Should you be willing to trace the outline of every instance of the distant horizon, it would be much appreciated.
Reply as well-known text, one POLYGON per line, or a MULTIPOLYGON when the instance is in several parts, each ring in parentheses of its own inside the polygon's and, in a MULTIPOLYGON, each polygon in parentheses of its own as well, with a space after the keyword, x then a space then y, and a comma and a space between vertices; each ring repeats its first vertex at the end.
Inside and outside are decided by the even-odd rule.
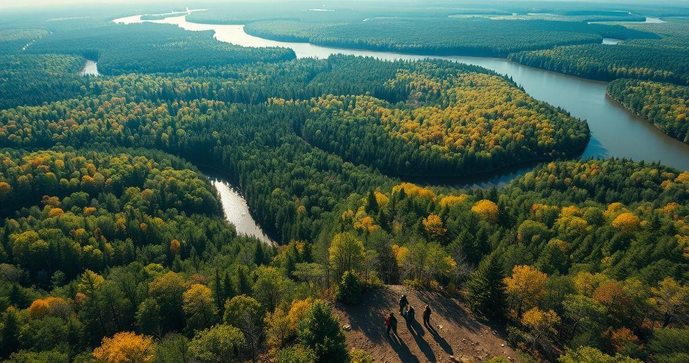
MULTIPOLYGON (((0 9, 14 9, 42 7, 61 8, 74 5, 87 6, 119 5, 124 6, 132 4, 140 5, 144 5, 148 4, 153 5, 164 4, 172 7, 199 4, 253 3, 261 2, 265 3, 288 2, 317 2, 306 0, 192 0, 185 1, 153 0, 147 0, 143 1, 131 0, 4 0, 0 2, 0 9)), ((564 0, 506 0, 478 2, 475 0, 453 2, 453 4, 460 5, 487 5, 491 3, 575 3, 579 4, 584 3, 608 4, 623 5, 625 4, 636 5, 684 6, 689 8, 689 1, 683 0, 663 0, 658 2, 645 0, 588 0, 584 1, 564 0)), ((404 4, 423 3, 423 1, 407 0, 409 1, 383 0, 378 0, 378 2, 385 3, 395 3, 404 4)), ((365 2, 361 0, 347 0, 343 1, 337 1, 338 4, 345 2, 365 2)), ((335 2, 332 0, 321 0, 325 3, 330 3, 335 2)), ((441 1, 436 3, 444 3, 441 1)))

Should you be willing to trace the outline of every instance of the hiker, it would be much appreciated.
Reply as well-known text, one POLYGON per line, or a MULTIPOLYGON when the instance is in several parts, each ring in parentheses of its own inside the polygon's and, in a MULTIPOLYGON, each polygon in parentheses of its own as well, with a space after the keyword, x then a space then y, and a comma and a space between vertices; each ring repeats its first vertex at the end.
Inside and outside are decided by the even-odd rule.
POLYGON ((410 304, 407 310, 407 319, 409 322, 413 322, 415 319, 415 309, 410 304))
POLYGON ((391 313, 386 317, 385 324, 387 328, 387 332, 388 336, 390 336, 390 332, 392 329, 393 334, 398 337, 397 332, 397 320, 395 317, 393 312, 389 312, 391 313))
POLYGON ((412 335, 416 335, 416 330, 414 326, 415 320, 415 311, 413 307, 414 306, 409 305, 407 311, 407 313, 405 317, 407 327, 412 335))
POLYGON ((432 329, 432 327, 430 323, 430 317, 432 313, 432 311, 429 305, 427 304, 423 312, 423 320, 424 326, 429 327, 427 328, 432 329))
POLYGON ((404 316, 405 314, 405 309, 406 307, 409 303, 405 294, 403 294, 399 302, 399 304, 400 314, 404 316))

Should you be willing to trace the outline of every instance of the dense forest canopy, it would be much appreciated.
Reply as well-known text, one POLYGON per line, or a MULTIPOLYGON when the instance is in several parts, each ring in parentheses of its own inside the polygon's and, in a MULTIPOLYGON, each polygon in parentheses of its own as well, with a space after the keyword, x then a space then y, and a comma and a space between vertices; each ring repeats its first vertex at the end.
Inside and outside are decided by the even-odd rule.
POLYGON ((328 46, 404 52, 417 54, 452 55, 504 56, 517 51, 547 48, 560 45, 600 43, 604 37, 623 39, 657 37, 652 34, 628 29, 620 26, 596 25, 579 22, 565 22, 540 20, 518 21, 475 18, 451 18, 391 19, 382 17, 354 23, 311 23, 292 21, 275 21, 253 22, 244 27, 247 33, 265 38, 286 41, 299 41, 328 46), (473 33, 474 29, 482 29, 473 33))
POLYGON ((88 31, 78 30, 59 32, 53 36, 36 41, 27 51, 33 53, 56 53, 79 54, 89 59, 98 60, 100 73, 113 75, 135 72, 143 73, 162 72, 177 72, 190 68, 238 63, 270 62, 295 58, 293 52, 287 49, 247 49, 215 41, 211 32, 187 32, 175 26, 170 25, 166 26, 147 24, 135 25, 112 25, 95 28, 88 31), (155 47, 155 52, 147 51, 155 47))
MULTIPOLYGON (((132 14, 115 5, 90 13, 85 10, 36 11, 0 21, 0 359, 11 362, 119 362, 228 362, 241 361, 314 362, 371 362, 375 357, 346 345, 346 333, 332 309, 359 302, 362 292, 388 283, 444 293, 489 321, 525 361, 680 362, 689 357, 689 172, 661 165, 621 159, 575 160, 590 138, 587 122, 531 97, 509 78, 483 68, 446 61, 390 61, 339 55, 325 59, 299 58, 288 48, 246 48, 216 41, 210 32, 188 32, 168 24, 116 25, 111 19, 132 14), (219 196, 198 165, 224 173, 241 191, 254 218, 278 245, 270 245, 241 234, 223 218, 219 196), (531 161, 543 162, 503 188, 463 190, 401 182, 399 176, 468 175, 531 161), (99 78, 77 75, 87 59, 98 60, 99 78)), ((218 11, 195 12, 187 17, 197 22, 246 23, 248 32, 268 31, 295 40, 357 48, 395 50, 429 54, 471 53, 507 56, 520 61, 541 59, 539 66, 599 79, 627 78, 610 83, 609 94, 671 136, 687 142, 686 22, 611 27, 586 21, 639 20, 646 15, 683 15, 687 9, 550 2, 478 5, 407 3, 394 8, 370 3, 348 5, 334 2, 293 4, 217 6, 218 11), (602 37, 625 39, 624 46, 599 46, 602 37)), ((153 20, 171 9, 151 4, 139 9, 153 20)), ((383 330, 382 317, 374 317, 371 329, 383 330)))
POLYGON ((686 59, 689 54, 689 23, 679 20, 673 20, 668 23, 662 24, 634 25, 629 27, 634 29, 652 31, 660 35, 662 39, 650 40, 630 40, 616 46, 596 45, 569 46, 510 54, 508 59, 520 63, 582 77, 604 80, 613 80, 617 78, 635 78, 683 84, 689 83, 689 70, 686 59))

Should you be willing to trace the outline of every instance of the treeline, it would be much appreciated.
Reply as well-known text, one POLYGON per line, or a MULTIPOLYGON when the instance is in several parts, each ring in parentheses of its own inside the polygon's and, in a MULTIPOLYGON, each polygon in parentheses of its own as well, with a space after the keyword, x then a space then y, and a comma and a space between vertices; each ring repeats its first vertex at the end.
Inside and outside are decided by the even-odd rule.
MULTIPOLYGON (((38 152, 8 151, 3 154, 3 162, 0 168, 2 192, 0 196, 2 216, 11 218, 4 223, 6 240, 3 245, 2 255, 11 263, 26 267, 32 273, 31 281, 45 287, 50 285, 50 277, 59 270, 69 282, 86 269, 99 272, 109 265, 121 265, 132 262, 137 250, 144 255, 155 254, 162 244, 169 244, 172 224, 165 225, 160 218, 173 219, 200 213, 213 218, 221 214, 214 190, 208 181, 196 171, 185 169, 177 170, 173 167, 191 167, 188 163, 156 152, 129 150, 123 150, 121 154, 101 154, 94 152, 77 153, 71 152, 38 152)), ((203 252, 205 241, 200 241, 196 248, 203 252)))
POLYGON ((381 183, 381 176, 368 167, 355 167, 339 158, 308 145, 295 134, 293 120, 303 119, 308 111, 301 107, 286 107, 282 105, 253 105, 229 104, 208 100, 132 103, 116 98, 102 100, 86 98, 54 103, 33 108, 25 108, 10 111, 3 111, 3 118, 0 145, 11 147, 51 147, 59 145, 83 146, 97 144, 163 149, 193 161, 216 166, 233 175, 255 213, 256 218, 270 235, 281 241, 314 239, 324 227, 321 217, 353 192, 360 192, 381 183), (29 118, 35 121, 33 126, 15 121, 29 118), (312 185, 312 180, 320 180, 319 185, 312 185))
POLYGON ((512 61, 531 66, 550 70, 580 77, 608 81, 618 78, 635 78, 684 84, 689 83, 689 65, 686 61, 687 51, 682 49, 663 48, 622 44, 611 46, 596 44, 565 47, 557 47, 552 49, 513 53, 507 57, 512 61))
POLYGON ((679 22, 670 22, 662 24, 650 24, 628 25, 630 29, 649 31, 659 35, 662 39, 634 39, 614 46, 596 45, 569 46, 511 54, 508 58, 513 61, 532 66, 581 77, 608 81, 620 78, 632 78, 682 84, 689 84, 689 65, 686 61, 689 50, 687 46, 689 39, 689 25, 679 22))
POLYGON ((609 83, 608 88, 608 94, 633 112, 649 121, 666 134, 683 142, 689 143, 689 122, 686 117, 689 112, 689 87, 671 84, 637 80, 621 79, 609 83))
POLYGON ((348 23, 337 23, 286 21, 258 21, 247 24, 244 29, 249 34, 274 40, 308 42, 313 44, 338 47, 435 55, 465 55, 506 57, 510 53, 527 50, 550 48, 554 46, 595 43, 600 43, 603 37, 623 39, 644 38, 658 38, 654 34, 628 29, 621 26, 613 26, 572 22, 548 21, 539 20, 525 21, 494 20, 475 18, 440 18, 396 19, 374 18, 364 22, 348 23))
POLYGON ((217 41, 213 39, 211 32, 189 32, 173 25, 146 24, 115 25, 111 24, 94 28, 62 31, 41 39, 26 50, 32 53, 50 53, 77 54, 89 59, 98 61, 99 73, 113 75, 128 73, 180 72, 187 69, 208 66, 260 62, 273 62, 292 59, 296 56, 292 50, 284 48, 247 48, 217 41))

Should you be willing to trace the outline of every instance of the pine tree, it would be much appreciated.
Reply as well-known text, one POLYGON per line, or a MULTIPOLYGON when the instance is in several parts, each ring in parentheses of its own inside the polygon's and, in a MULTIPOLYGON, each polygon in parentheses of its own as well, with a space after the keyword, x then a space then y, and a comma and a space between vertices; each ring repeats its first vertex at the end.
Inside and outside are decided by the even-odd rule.
POLYGON ((0 357, 7 357, 12 353, 19 349, 19 332, 20 326, 18 312, 13 307, 9 307, 6 312, 0 333, 1 334, 0 347, 0 357))
POLYGON ((373 191, 369 191, 367 198, 366 212, 370 215, 376 215, 378 212, 378 204, 376 199, 375 194, 373 191))
POLYGON ((223 305, 223 313, 224 311, 224 304, 227 300, 232 298, 237 295, 232 279, 229 272, 226 272, 223 278, 223 279, 222 283, 223 287, 222 289, 224 298, 223 305))
POLYGON ((331 362, 336 363, 349 361, 349 355, 347 348, 345 336, 340 327, 339 319, 334 315, 329 305, 323 301, 316 301, 306 314, 299 324, 298 333, 298 341, 300 345, 313 350, 317 357, 317 361, 324 362, 331 362))
POLYGON ((504 317, 506 302, 506 296, 504 280, 505 276, 502 260, 494 253, 482 259, 475 276, 468 282, 469 300, 469 304, 473 312, 492 318, 500 318, 504 317))

